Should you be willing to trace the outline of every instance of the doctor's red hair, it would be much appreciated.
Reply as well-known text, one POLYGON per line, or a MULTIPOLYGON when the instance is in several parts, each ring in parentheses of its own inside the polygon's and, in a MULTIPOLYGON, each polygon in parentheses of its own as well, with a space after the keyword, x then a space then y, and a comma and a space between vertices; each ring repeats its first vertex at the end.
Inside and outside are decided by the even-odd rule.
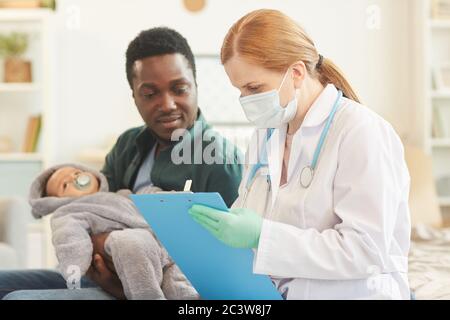
POLYGON ((251 12, 243 17, 232 26, 224 40, 221 52, 221 60, 223 65, 236 54, 250 62, 261 66, 267 69, 279 72, 284 72, 293 64, 298 61, 303 61, 309 74, 314 78, 318 79, 324 85, 331 83, 343 92, 344 96, 360 103, 358 96, 337 66, 329 59, 325 58, 319 63, 321 59, 312 39, 307 35, 303 28, 288 16, 277 10, 262 9, 251 12))

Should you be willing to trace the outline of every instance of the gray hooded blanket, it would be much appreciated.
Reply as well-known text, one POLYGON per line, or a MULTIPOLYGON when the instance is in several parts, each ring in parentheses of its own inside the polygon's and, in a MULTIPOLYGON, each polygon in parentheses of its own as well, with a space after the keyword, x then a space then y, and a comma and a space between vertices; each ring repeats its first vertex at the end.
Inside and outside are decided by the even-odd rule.
MULTIPOLYGON (((110 232, 105 244, 105 251, 111 256, 117 273, 122 283, 126 297, 130 299, 198 299, 198 294, 158 241, 128 196, 131 192, 124 190, 114 193, 108 192, 108 185, 106 179, 101 173, 76 164, 66 164, 52 167, 46 170, 33 182, 30 192, 30 201, 33 216, 38 219, 49 214, 53 214, 51 219, 52 239, 59 264, 58 268, 64 278, 68 281, 73 272, 74 268, 78 270, 80 275, 84 275, 91 265, 93 250, 91 235, 110 232), (100 182, 100 192, 91 195, 73 198, 45 197, 46 184, 51 175, 60 168, 69 166, 94 174, 100 182)), ((153 188, 138 192, 141 193, 150 193, 161 189, 153 188)))

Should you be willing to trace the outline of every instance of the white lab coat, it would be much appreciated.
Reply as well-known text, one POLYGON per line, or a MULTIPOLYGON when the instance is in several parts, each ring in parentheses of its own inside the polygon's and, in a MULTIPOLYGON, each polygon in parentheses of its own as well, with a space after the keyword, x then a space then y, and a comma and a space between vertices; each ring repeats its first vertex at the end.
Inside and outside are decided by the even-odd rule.
MULTIPOLYGON (((410 218, 408 204, 410 178, 405 161, 402 143, 391 125, 366 107, 346 98, 342 99, 322 150, 312 184, 306 190, 299 183, 301 169, 311 164, 320 135, 338 94, 334 85, 328 85, 309 110, 302 125, 293 138, 286 185, 280 187, 281 166, 283 157, 287 126, 275 131, 267 146, 268 170, 271 176, 271 187, 267 182, 266 172, 262 169, 257 174, 247 195, 245 189, 250 167, 246 166, 238 198, 232 206, 250 208, 264 217, 259 246, 255 252, 254 273, 270 275, 283 297, 287 299, 410 299, 410 294, 407 275, 410 240, 410 218)), ((255 163, 257 155, 256 149, 265 143, 264 134, 254 134, 245 158, 251 163, 255 163)))

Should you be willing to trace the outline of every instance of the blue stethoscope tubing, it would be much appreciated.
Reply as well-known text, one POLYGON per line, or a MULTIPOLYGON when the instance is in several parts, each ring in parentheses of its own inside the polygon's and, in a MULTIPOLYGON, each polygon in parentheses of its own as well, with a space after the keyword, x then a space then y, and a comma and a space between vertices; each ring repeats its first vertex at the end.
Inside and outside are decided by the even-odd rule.
MULTIPOLYGON (((343 95, 342 91, 338 91, 338 96, 334 104, 324 128, 322 131, 319 141, 316 147, 311 165, 303 168, 301 174, 300 179, 300 183, 302 187, 306 189, 310 187, 314 177, 316 167, 325 141, 330 129, 332 123, 334 119, 343 95)), ((251 167, 246 184, 246 188, 247 194, 255 178, 258 170, 264 167, 268 167, 267 154, 267 145, 274 131, 274 128, 267 129, 265 142, 262 147, 259 156, 259 160, 256 164, 251 167)), ((270 174, 267 174, 267 181, 270 187, 271 180, 270 174)))

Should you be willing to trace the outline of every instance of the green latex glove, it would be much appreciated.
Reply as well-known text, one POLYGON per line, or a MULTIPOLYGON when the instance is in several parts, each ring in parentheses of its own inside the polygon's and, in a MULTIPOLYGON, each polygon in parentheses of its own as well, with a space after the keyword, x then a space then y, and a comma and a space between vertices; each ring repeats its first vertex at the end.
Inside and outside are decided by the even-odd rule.
POLYGON ((231 209, 229 213, 228 213, 208 207, 199 205, 195 205, 188 211, 194 220, 210 232, 218 239, 229 246, 236 248, 257 248, 258 246, 263 220, 261 216, 250 210, 242 208, 231 209))

